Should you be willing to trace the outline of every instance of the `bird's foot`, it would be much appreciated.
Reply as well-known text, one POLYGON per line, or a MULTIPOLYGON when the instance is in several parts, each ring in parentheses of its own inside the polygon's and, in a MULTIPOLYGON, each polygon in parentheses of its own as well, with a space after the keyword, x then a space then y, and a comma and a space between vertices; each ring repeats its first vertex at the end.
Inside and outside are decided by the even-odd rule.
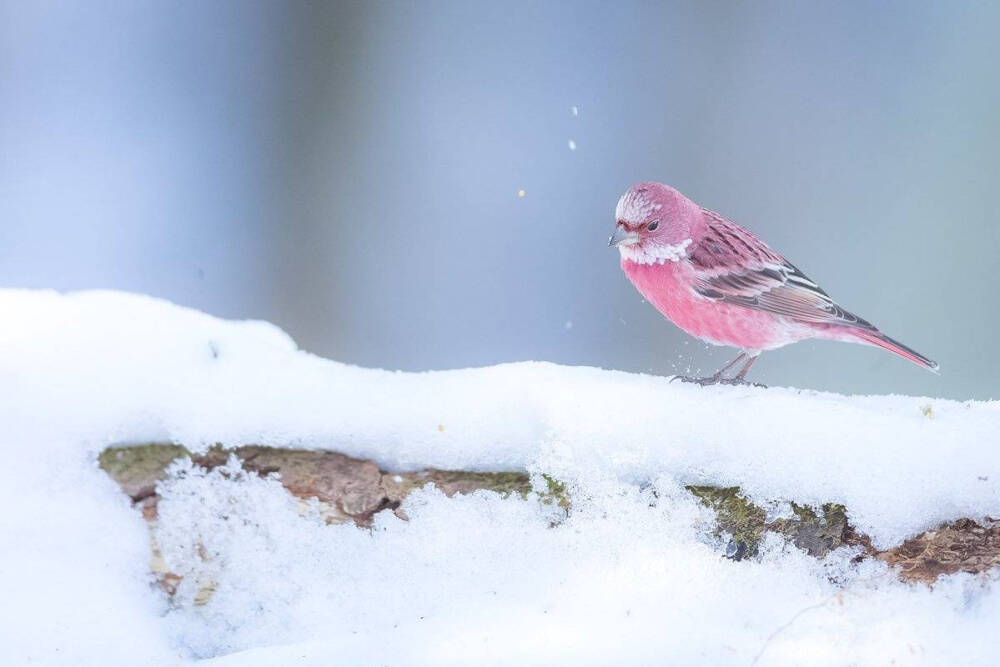
POLYGON ((767 385, 748 381, 745 378, 737 377, 719 380, 719 384, 724 384, 732 386, 748 386, 760 388, 767 388, 767 385))
POLYGON ((669 381, 671 382, 678 380, 685 383, 693 383, 702 386, 707 386, 726 382, 726 380, 722 378, 720 374, 717 374, 712 376, 706 377, 675 376, 669 381))
POLYGON ((685 383, 692 383, 701 386, 709 386, 719 384, 733 386, 750 386, 760 388, 768 388, 763 384, 750 382, 743 378, 739 377, 725 378, 718 374, 707 377, 674 376, 670 381, 671 382, 678 380, 685 383))

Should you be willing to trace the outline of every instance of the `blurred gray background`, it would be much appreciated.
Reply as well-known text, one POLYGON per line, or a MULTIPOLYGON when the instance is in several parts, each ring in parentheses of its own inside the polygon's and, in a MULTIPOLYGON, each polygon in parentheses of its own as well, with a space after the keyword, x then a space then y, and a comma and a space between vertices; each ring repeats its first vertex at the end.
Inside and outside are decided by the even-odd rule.
POLYGON ((605 247, 618 197, 635 180, 661 180, 760 233, 843 304, 943 364, 940 378, 874 348, 811 341, 764 355, 755 370, 758 381, 841 391, 912 393, 962 398, 1000 398, 1000 360, 995 352, 1000 258, 1000 3, 603 2, 14 2, 0 0, 0 285, 71 289, 105 287, 148 293, 224 317, 269 319, 289 331, 304 349, 345 362, 396 369, 440 369, 534 359, 656 373, 713 370, 733 354, 690 340, 641 300, 618 268, 618 252, 605 247))

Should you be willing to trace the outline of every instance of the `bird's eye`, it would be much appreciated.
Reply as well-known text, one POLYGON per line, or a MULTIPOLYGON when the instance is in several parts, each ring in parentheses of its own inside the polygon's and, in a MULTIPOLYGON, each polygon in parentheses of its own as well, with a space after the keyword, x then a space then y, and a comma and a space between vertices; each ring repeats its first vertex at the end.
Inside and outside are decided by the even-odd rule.
POLYGON ((654 231, 658 228, 659 222, 660 221, 656 221, 649 223, 647 229, 649 231, 654 231))

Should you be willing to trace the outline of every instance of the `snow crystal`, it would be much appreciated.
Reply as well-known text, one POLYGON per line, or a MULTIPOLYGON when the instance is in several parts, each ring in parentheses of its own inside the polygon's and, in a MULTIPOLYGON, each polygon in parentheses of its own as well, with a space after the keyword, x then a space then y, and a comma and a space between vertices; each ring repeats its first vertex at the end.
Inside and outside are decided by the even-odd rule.
POLYGON ((844 503, 855 526, 883 547, 957 517, 1000 516, 1000 404, 895 396, 852 397, 782 388, 696 387, 658 377, 532 362, 447 372, 399 373, 348 366, 303 353, 281 330, 261 322, 226 322, 155 299, 109 292, 76 294, 0 289, 0 412, 0 443, 6 464, 0 468, 0 535, 4 547, 0 641, 10 664, 160 664, 211 656, 220 665, 295 664, 648 663, 651 656, 668 656, 675 664, 992 664, 1000 605, 995 576, 946 576, 932 588, 902 584, 881 562, 853 563, 854 551, 840 548, 821 561, 772 536, 758 558, 736 563, 723 557, 726 539, 714 536, 709 514, 683 487, 688 484, 738 485, 774 517, 786 515, 788 503, 844 503), (424 468, 525 471, 544 489, 543 474, 565 483, 574 502, 569 512, 541 498, 481 492, 449 499, 432 487, 415 492, 404 503, 409 522, 382 511, 371 529, 324 524, 315 508, 289 495, 276 479, 243 473, 237 460, 209 472, 179 461, 162 484, 155 540, 170 568, 185 576, 170 604, 149 584, 149 535, 139 514, 95 465, 96 454, 109 443, 178 442, 198 450, 215 443, 328 448, 375 461, 391 472, 424 468))
POLYGON ((577 147, 577 145, 575 141, 571 139, 569 140, 568 141, 568 147, 570 151, 575 151, 577 147))

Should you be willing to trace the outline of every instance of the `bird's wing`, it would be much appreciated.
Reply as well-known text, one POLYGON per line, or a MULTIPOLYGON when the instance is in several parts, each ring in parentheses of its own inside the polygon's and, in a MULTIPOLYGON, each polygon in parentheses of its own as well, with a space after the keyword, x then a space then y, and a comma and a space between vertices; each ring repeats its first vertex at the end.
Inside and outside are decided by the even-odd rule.
POLYGON ((876 330, 873 325, 840 307, 814 282, 749 231, 715 213, 706 211, 707 230, 703 238, 689 250, 689 257, 696 274, 693 288, 699 294, 707 298, 780 315, 803 322, 838 325, 861 329, 876 330))

